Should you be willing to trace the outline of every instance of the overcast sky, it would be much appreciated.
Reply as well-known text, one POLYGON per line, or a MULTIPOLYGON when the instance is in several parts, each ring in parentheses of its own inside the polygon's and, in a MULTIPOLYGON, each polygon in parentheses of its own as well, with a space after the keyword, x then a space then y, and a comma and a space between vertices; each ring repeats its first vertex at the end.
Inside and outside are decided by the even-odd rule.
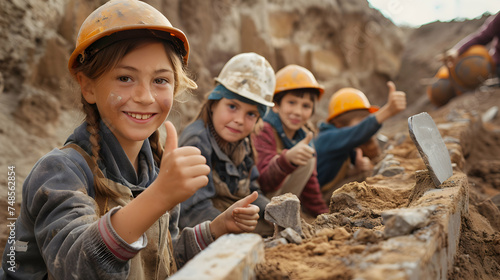
POLYGON ((454 19, 475 18, 480 16, 486 12, 494 14, 500 11, 500 0, 368 0, 371 6, 381 11, 384 15, 392 20, 396 25, 408 25, 413 27, 417 27, 423 24, 439 20, 442 21, 449 21, 454 19))

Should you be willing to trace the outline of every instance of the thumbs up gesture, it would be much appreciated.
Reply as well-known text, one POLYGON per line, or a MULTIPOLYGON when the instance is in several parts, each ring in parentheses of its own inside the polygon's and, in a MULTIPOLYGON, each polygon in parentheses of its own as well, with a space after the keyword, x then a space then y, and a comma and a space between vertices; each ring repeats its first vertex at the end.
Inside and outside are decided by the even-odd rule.
POLYGON ((309 131, 305 138, 298 143, 293 147, 287 151, 285 155, 286 159, 293 164, 300 166, 304 165, 314 156, 315 152, 313 148, 308 145, 310 141, 311 141, 313 137, 313 133, 309 131))
POLYGON ((362 150, 359 148, 355 148, 356 154, 355 162, 355 166, 358 171, 368 171, 373 169, 373 166, 369 158, 364 156, 362 150))
POLYGON ((389 89, 388 98, 388 102, 387 102, 393 115, 394 115, 406 109, 406 95, 404 92, 400 91, 396 91, 396 87, 395 85, 392 81, 388 81, 387 85, 389 89))
POLYGON ((406 96, 405 92, 401 91, 397 91, 395 85, 392 81, 388 81, 387 85, 389 89, 388 96, 388 100, 386 104, 378 111, 375 114, 376 120, 381 124, 386 120, 390 118, 400 112, 406 109, 406 96))
POLYGON ((255 191, 253 193, 238 201, 233 204, 211 222, 210 227, 212 233, 217 238, 226 233, 233 233, 250 232, 254 230, 258 222, 259 216, 259 207, 250 203, 254 202, 257 199, 259 194, 255 191))
POLYGON ((167 136, 158 176, 154 183, 154 185, 158 195, 165 196, 165 202, 171 206, 168 210, 177 204, 184 201, 194 194, 198 189, 204 186, 208 183, 208 175, 210 171, 209 167, 206 163, 205 157, 201 155, 200 149, 193 147, 178 147, 177 133, 172 123, 168 120, 165 125, 167 136))

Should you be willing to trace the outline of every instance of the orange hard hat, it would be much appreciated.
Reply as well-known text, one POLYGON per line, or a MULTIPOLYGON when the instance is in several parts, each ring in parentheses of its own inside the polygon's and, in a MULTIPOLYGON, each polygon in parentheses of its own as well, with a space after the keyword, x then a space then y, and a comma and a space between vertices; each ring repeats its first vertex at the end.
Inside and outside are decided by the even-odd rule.
POLYGON ((136 37, 156 37, 171 41, 178 54, 183 57, 184 64, 187 64, 189 52, 189 43, 184 33, 180 30, 174 27, 164 15, 153 7, 144 2, 136 0, 111 0, 93 11, 82 24, 77 37, 75 49, 69 59, 68 66, 70 73, 74 75, 74 69, 99 50, 116 41, 136 37), (94 43, 101 39, 102 45, 96 46, 94 43))
POLYGON ((459 56, 454 64, 450 69, 450 74, 453 82, 464 91, 474 89, 484 82, 493 72, 495 68, 495 63, 485 47, 481 45, 472 45, 469 49, 459 56))
POLYGON ((279 70, 276 74, 276 86, 274 92, 274 94, 281 92, 290 90, 306 88, 317 89, 319 92, 319 97, 320 99, 324 92, 324 87, 319 84, 311 72, 307 69, 303 67, 294 64, 290 64, 279 70))
POLYGON ((432 84, 428 85, 426 90, 428 98, 434 105, 438 106, 442 106, 446 104, 449 100, 456 96, 460 92, 456 92, 449 77, 449 71, 447 66, 441 66, 434 77, 436 80, 432 84))
POLYGON ((342 88, 333 94, 329 102, 328 115, 327 122, 338 116, 346 112, 354 110, 363 109, 367 109, 371 113, 377 112, 379 108, 376 106, 371 106, 370 103, 364 93, 357 89, 353 88, 342 88))

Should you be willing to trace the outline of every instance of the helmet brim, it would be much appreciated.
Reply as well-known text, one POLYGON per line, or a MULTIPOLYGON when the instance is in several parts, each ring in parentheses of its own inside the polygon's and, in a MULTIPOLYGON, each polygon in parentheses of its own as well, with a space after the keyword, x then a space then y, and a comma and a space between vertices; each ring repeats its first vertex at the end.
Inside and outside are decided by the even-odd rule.
MULTIPOLYGON (((129 31, 138 31, 142 30, 150 32, 144 32, 144 37, 160 38, 161 39, 168 40, 175 43, 176 38, 182 42, 182 45, 178 44, 180 49, 178 50, 179 54, 183 59, 183 63, 187 65, 189 53, 189 44, 187 38, 183 32, 177 28, 158 25, 133 25, 117 28, 113 28, 97 34, 87 39, 79 44, 72 53, 68 62, 68 68, 71 74, 74 76, 76 67, 80 66, 79 56, 84 56, 85 50, 93 44, 106 37, 115 34, 125 34, 129 31), (161 31, 159 32, 153 32, 155 31, 161 31)), ((133 38, 134 36, 126 36, 122 36, 122 40, 128 38, 133 38)))

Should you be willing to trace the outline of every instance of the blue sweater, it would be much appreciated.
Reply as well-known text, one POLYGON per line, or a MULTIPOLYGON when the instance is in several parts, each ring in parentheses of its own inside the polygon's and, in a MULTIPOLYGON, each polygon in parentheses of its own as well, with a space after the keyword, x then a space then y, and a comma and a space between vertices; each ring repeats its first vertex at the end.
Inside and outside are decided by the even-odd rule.
POLYGON ((354 164, 355 154, 354 149, 369 140, 381 127, 374 115, 370 115, 357 125, 348 127, 338 128, 332 124, 322 123, 317 137, 314 142, 317 154, 317 164, 318 180, 321 187, 333 180, 336 176, 344 162, 350 157, 354 164))

